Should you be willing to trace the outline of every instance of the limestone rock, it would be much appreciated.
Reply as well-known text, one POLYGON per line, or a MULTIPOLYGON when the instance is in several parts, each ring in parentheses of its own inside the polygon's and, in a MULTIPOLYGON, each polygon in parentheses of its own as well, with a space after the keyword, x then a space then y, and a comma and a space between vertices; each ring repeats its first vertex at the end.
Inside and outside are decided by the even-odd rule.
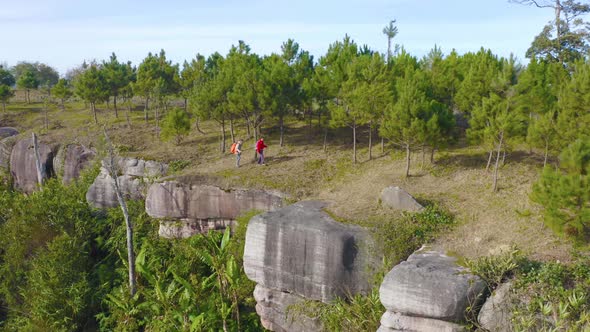
POLYGON ((489 331, 498 332, 508 332, 512 331, 511 326, 511 290, 512 284, 509 282, 499 286, 486 301, 482 307, 478 316, 478 321, 481 327, 489 331))
POLYGON ((83 146, 70 144, 60 148, 53 161, 55 173, 61 177, 64 184, 68 184, 72 181, 80 176, 80 172, 86 167, 90 165, 92 161, 96 156, 96 152, 83 146))
MULTIPOLYGON (((168 167, 163 163, 139 160, 134 158, 118 158, 115 162, 117 166, 118 178, 119 184, 124 195, 127 199, 134 200, 144 199, 146 190, 151 181, 165 175, 168 167)), ((90 187, 85 197, 89 203, 98 208, 109 208, 119 206, 113 185, 113 181, 105 167, 105 161, 103 161, 100 173, 90 187)))
POLYGON ((160 221, 159 230, 159 236, 163 238, 187 238, 199 233, 206 233, 210 230, 221 230, 234 225, 234 221, 230 219, 211 219, 207 220, 199 219, 179 219, 181 220, 169 221, 160 221))
POLYGON ((387 331, 405 331, 428 332, 459 332, 466 331, 465 327, 458 324, 435 319, 412 316, 407 316, 402 314, 386 311, 384 315, 380 318, 381 326, 378 331, 386 332, 387 331))
POLYGON ((380 288, 380 298, 383 305, 390 311, 404 314, 408 316, 416 316, 456 322, 463 322, 466 308, 477 302, 485 287, 485 283, 478 277, 469 273, 467 269, 456 265, 456 259, 438 252, 422 249, 412 254, 407 260, 397 265, 386 275, 380 288))
MULTIPOLYGON (((12 150, 10 160, 10 169, 14 182, 15 188, 16 188, 26 193, 31 193, 38 188, 37 169, 36 167, 35 156, 32 139, 26 139, 17 141, 12 150)), ((54 153, 49 145, 39 142, 39 150, 41 166, 45 171, 46 177, 51 177, 53 174, 53 169, 52 165, 54 153)))
POLYGON ((417 202, 411 195, 401 188, 396 186, 390 186, 382 190, 381 196, 381 200, 383 205, 390 207, 397 210, 416 212, 419 212, 425 208, 417 202))
POLYGON ((256 312, 260 317, 263 327, 271 331, 279 332, 288 331, 322 331, 320 322, 316 319, 309 318, 293 310, 293 306, 301 303, 306 300, 299 296, 290 293, 269 289, 260 285, 256 285, 253 296, 257 302, 256 307, 256 312))
POLYGON ((19 132, 17 129, 10 127, 0 127, 0 139, 3 139, 8 137, 15 136, 19 134, 19 132))
POLYGON ((378 258, 368 254, 371 243, 368 233, 359 226, 337 223, 326 213, 322 211, 323 203, 311 201, 298 203, 253 217, 250 221, 247 229, 244 256, 244 269, 247 276, 252 280, 268 288, 285 291, 313 300, 328 302, 338 297, 369 292, 370 269, 378 258))
POLYGON ((193 219, 201 219, 205 220, 214 219, 235 219, 239 214, 252 209, 265 210, 272 210, 282 206, 282 198, 279 194, 258 190, 224 190, 218 187, 207 185, 194 185, 171 181, 160 183, 155 183, 150 186, 146 199, 146 210, 149 215, 156 218, 193 219))

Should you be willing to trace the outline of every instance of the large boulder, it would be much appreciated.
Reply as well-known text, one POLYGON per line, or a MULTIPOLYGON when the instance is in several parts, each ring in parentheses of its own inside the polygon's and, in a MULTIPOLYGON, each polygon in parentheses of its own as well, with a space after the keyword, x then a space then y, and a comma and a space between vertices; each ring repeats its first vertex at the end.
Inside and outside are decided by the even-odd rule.
POLYGON ((365 229, 355 225, 343 224, 335 221, 322 210, 323 202, 308 201, 294 204, 290 206, 253 217, 250 221, 247 229, 244 253, 244 271, 250 279, 267 288, 292 293, 313 300, 328 302, 337 298, 370 291, 370 274, 375 263, 379 258, 370 255, 368 250, 371 245, 370 237, 365 229))
POLYGON ((512 285, 510 281, 497 287, 490 297, 486 301, 482 307, 478 316, 478 321, 482 328, 488 331, 501 332, 508 332, 512 331, 511 327, 512 307, 512 302, 513 300, 511 291, 512 289, 512 285))
POLYGON ((68 184, 79 177, 82 170, 88 166, 89 166, 96 156, 96 151, 80 145, 70 144, 60 148, 53 161, 55 173, 62 178, 63 184, 68 184))
POLYGON ((412 254, 406 261, 394 267, 385 277, 380 288, 380 299, 386 310, 381 319, 381 326, 378 331, 382 332, 395 331, 413 331, 436 332, 441 331, 456 332, 467 330, 461 324, 466 322, 465 315, 467 307, 476 307, 482 298, 485 288, 485 283, 478 277, 472 274, 465 268, 457 265, 456 258, 450 257, 442 253, 423 248, 412 254))
MULTIPOLYGON (((118 181, 122 192, 126 199, 135 200, 145 199, 145 192, 150 183, 165 175, 168 169, 167 165, 159 162, 139 160, 134 158, 117 158, 115 162, 118 181)), ((105 161, 103 161, 100 173, 90 187, 86 195, 87 201, 96 208, 110 208, 118 206, 118 202, 113 185, 114 181, 105 167, 105 161)))
MULTIPOLYGON (((38 188, 37 170, 32 139, 24 139, 16 142, 11 152, 10 163, 10 171, 13 178, 15 188, 24 192, 25 193, 31 193, 38 188)), ((48 145, 40 142, 38 143, 41 166, 44 169, 46 178, 53 176, 53 169, 52 165, 53 159, 53 149, 48 145)))
POLYGON ((381 201, 383 205, 390 207, 397 210, 416 212, 422 211, 425 208, 414 199, 411 195, 401 188, 396 186, 390 186, 383 189, 381 195, 381 201))
POLYGON ((225 190, 215 186, 207 185, 197 185, 170 181, 161 183, 154 183, 149 188, 146 199, 146 212, 151 216, 156 218, 195 219, 207 220, 212 219, 235 219, 239 214, 252 209, 267 211, 281 207, 283 198, 277 193, 260 190, 247 190, 239 189, 225 190))
POLYGON ((256 312, 260 317, 263 327, 271 331, 279 332, 288 331, 321 331, 322 329, 319 320, 310 318, 294 309, 298 306, 304 306, 305 298, 286 292, 270 289, 257 284, 253 294, 256 301, 256 312))
POLYGON ((0 127, 0 139, 3 139, 8 137, 15 136, 19 134, 19 131, 16 129, 12 127, 0 127))

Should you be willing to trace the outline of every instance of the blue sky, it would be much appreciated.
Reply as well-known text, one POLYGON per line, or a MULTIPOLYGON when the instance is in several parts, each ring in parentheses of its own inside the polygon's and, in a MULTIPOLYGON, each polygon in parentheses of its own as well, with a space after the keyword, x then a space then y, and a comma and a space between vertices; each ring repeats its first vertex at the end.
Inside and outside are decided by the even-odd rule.
POLYGON ((231 45, 244 39, 258 55, 280 51, 281 43, 290 38, 295 39, 303 49, 308 50, 317 58, 325 53, 330 43, 349 35, 359 44, 366 44, 373 49, 385 54, 387 41, 381 30, 392 19, 396 19, 399 33, 394 42, 403 45, 412 55, 423 56, 436 44, 447 54, 454 48, 461 53, 476 50, 483 46, 502 56, 509 56, 512 52, 521 62, 526 62, 524 55, 533 38, 552 17, 552 11, 510 3, 506 0, 368 0, 360 1, 258 0, 254 1, 220 0, 216 1, 188 0, 137 1, 115 0, 85 1, 81 0, 0 0, 0 62, 13 66, 19 61, 40 61, 55 67, 61 74, 85 60, 104 60, 114 51, 119 59, 139 64, 148 53, 164 49, 171 60, 180 63, 198 53, 208 55, 216 51, 225 54, 231 45))

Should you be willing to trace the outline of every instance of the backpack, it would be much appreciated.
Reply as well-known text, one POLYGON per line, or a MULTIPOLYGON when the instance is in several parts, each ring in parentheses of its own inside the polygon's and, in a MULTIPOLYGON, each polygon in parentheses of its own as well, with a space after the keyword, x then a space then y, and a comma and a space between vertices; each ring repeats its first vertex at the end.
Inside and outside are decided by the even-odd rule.
POLYGON ((231 154, 235 154, 236 152, 237 143, 234 142, 231 146, 230 151, 231 154))

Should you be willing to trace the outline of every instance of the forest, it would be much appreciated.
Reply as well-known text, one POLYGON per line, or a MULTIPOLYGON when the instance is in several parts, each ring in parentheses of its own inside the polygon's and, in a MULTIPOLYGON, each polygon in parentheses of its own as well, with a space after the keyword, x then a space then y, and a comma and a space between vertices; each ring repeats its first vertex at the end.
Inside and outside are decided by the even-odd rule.
MULTIPOLYGON (((590 12, 590 5, 569 0, 547 3, 557 4, 556 19, 548 24, 532 42, 524 65, 514 57, 503 58, 486 49, 461 54, 434 46, 426 56, 416 57, 394 42, 398 31, 394 20, 382 29, 389 46, 386 55, 376 52, 346 36, 330 44, 327 53, 316 58, 290 38, 281 45, 281 53, 256 55, 244 40, 232 45, 226 54, 199 55, 179 65, 171 62, 164 51, 149 53, 139 65, 119 59, 114 52, 109 59, 86 61, 62 75, 44 63, 21 62, 10 68, 0 67, 0 127, 9 126, 50 137, 92 142, 103 158, 107 150, 101 132, 111 130, 117 154, 147 155, 170 163, 177 174, 186 175, 209 162, 217 167, 228 158, 230 144, 244 137, 250 146, 261 137, 271 141, 276 163, 311 151, 319 159, 306 159, 299 169, 278 170, 265 181, 251 165, 242 172, 228 167, 214 173, 244 185, 257 185, 289 192, 295 200, 313 197, 324 187, 372 172, 371 164, 399 167, 399 181, 411 185, 426 173, 442 177, 457 170, 447 162, 453 156, 478 151, 475 166, 486 176, 472 185, 484 188, 477 193, 493 204, 498 196, 514 201, 528 200, 526 209, 517 210, 518 218, 532 218, 569 248, 567 263, 552 259, 549 248, 543 258, 515 249, 501 255, 464 258, 467 265, 487 282, 491 291, 502 281, 513 279, 526 302, 515 308, 512 324, 515 330, 580 331, 590 328, 590 275, 588 245, 590 238, 590 85, 589 30, 582 18, 590 12), (199 144, 198 163, 182 153, 189 143, 199 144), (524 154, 530 159, 525 172, 519 175, 509 163, 519 164, 524 154), (507 182, 532 178, 523 193, 507 182), (128 143, 126 136, 144 143, 128 143), (148 146, 143 152, 133 144, 148 146)), ((121 209, 95 210, 86 202, 85 193, 98 173, 98 164, 69 186, 53 178, 31 196, 14 191, 8 175, 0 175, 0 331, 263 331, 254 307, 254 283, 246 278, 242 264, 246 227, 255 210, 241 216, 234 231, 212 232, 176 241, 158 238, 157 222, 147 215, 142 202, 128 202, 133 229, 137 289, 130 292, 125 225, 121 209)), ((394 217, 380 210, 363 219, 356 213, 341 218, 373 229, 389 258, 383 265, 381 275, 422 245, 467 223, 458 208, 425 194, 425 200, 433 203, 424 213, 396 215, 394 224, 383 221, 394 217)), ((312 307, 328 331, 377 330, 383 309, 377 297, 376 292, 312 307)), ((468 327, 477 330, 477 321, 468 327)))

